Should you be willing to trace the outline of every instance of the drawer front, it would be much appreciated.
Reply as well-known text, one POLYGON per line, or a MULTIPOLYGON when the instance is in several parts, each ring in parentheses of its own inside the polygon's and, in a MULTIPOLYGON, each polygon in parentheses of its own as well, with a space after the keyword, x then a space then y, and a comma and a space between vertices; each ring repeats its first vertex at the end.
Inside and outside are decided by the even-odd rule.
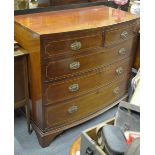
POLYGON ((69 53, 73 54, 78 53, 82 51, 84 52, 84 50, 90 48, 95 47, 99 47, 103 46, 103 42, 102 31, 100 30, 96 30, 98 31, 84 32, 79 33, 75 32, 78 34, 69 35, 63 36, 63 35, 57 38, 58 37, 48 38, 43 40, 44 44, 44 54, 43 58, 55 56, 59 56, 64 55, 69 53))
POLYGON ((122 26, 118 27, 113 26, 115 27, 114 28, 108 29, 105 31, 105 46, 107 46, 113 44, 118 43, 122 41, 124 41, 128 39, 138 35, 139 29, 139 28, 138 24, 134 24, 136 23, 133 24, 128 26, 120 27, 122 26))
POLYGON ((82 74, 80 73, 90 72, 96 68, 98 67, 105 66, 112 63, 125 58, 134 53, 135 47, 135 39, 131 39, 127 42, 125 42, 120 45, 118 45, 114 47, 109 48, 105 48, 98 52, 92 53, 85 56, 76 57, 72 57, 58 61, 50 61, 44 62, 43 67, 43 80, 46 81, 57 79, 59 79, 68 78, 74 76, 82 74))
POLYGON ((64 103, 62 104, 45 107, 45 112, 46 126, 47 128, 63 126, 63 125, 72 123, 94 113, 111 104, 117 100, 121 97, 127 92, 128 80, 126 79, 120 79, 115 82, 107 86, 97 90, 97 91, 81 97, 75 99, 64 103))
POLYGON ((63 81, 51 84, 44 84, 44 97, 45 103, 51 104, 57 102, 63 101, 63 100, 79 96, 83 94, 85 94, 97 88, 112 82, 113 81, 117 78, 129 75, 129 74, 131 70, 132 61, 131 57, 118 62, 117 62, 104 68, 96 73, 97 72, 90 74, 71 80, 63 81))

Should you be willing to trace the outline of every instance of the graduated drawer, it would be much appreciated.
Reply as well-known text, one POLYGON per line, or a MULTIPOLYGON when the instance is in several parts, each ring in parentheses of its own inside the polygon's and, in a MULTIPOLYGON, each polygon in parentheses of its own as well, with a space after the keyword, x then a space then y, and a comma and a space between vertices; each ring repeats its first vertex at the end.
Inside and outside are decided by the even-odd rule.
POLYGON ((72 54, 78 53, 86 49, 94 47, 99 47, 103 46, 103 38, 102 36, 103 34, 101 30, 91 30, 89 31, 73 32, 70 34, 71 33, 63 34, 59 34, 54 36, 48 37, 43 39, 43 58, 46 58, 54 56, 69 54, 69 53, 72 54))
POLYGON ((128 40, 128 39, 138 35, 139 30, 139 26, 136 21, 135 23, 134 21, 134 23, 123 26, 123 24, 119 26, 113 26, 112 28, 105 30, 105 46, 108 46, 112 44, 118 43, 122 41, 128 40))
POLYGON ((134 53, 135 47, 135 38, 133 38, 128 41, 129 42, 124 42, 121 44, 113 47, 105 48, 95 52, 95 48, 94 51, 94 52, 89 54, 76 57, 71 57, 57 61, 53 61, 49 59, 49 60, 43 63, 43 81, 47 81, 57 79, 61 79, 76 76, 74 75, 79 75, 82 73, 89 72, 93 70, 98 67, 105 66, 112 63, 125 58, 134 53))
POLYGON ((83 96, 67 102, 65 102, 61 104, 45 107, 45 113, 46 127, 48 128, 52 128, 65 125, 65 124, 69 124, 86 117, 98 111, 111 104, 117 100, 121 97, 126 94, 127 90, 128 82, 128 78, 124 78, 123 80, 122 78, 112 83, 111 84, 99 89, 98 90, 83 96))
POLYGON ((44 99, 46 103, 51 104, 57 102, 62 101, 66 99, 76 97, 82 94, 84 94, 91 91, 92 90, 107 84, 110 83, 117 78, 129 75, 130 71, 131 71, 132 59, 131 60, 132 57, 120 61, 108 66, 101 69, 97 72, 95 72, 91 74, 87 74, 84 76, 77 78, 72 79, 74 80, 68 80, 50 84, 44 84, 44 99))

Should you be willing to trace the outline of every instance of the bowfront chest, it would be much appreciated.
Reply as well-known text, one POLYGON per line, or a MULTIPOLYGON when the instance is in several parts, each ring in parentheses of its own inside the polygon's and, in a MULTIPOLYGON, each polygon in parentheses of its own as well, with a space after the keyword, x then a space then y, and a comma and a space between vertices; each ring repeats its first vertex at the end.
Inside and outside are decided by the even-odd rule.
POLYGON ((137 42, 137 35, 139 31, 139 17, 123 11, 104 6, 95 6, 91 7, 49 12, 15 16, 15 38, 20 44, 24 48, 29 52, 28 63, 30 84, 31 116, 33 127, 36 132, 39 142, 42 147, 48 146, 53 139, 64 130, 84 122, 102 113, 106 110, 119 103, 119 101, 127 97, 127 90, 137 42))

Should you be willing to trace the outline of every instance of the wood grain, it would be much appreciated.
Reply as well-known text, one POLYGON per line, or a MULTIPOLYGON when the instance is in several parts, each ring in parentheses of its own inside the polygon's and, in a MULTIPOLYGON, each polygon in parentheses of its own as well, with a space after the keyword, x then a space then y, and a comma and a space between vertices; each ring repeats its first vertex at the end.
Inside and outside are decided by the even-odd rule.
POLYGON ((45 38, 45 36, 42 41, 43 41, 44 45, 44 53, 43 57, 52 57, 57 55, 68 54, 69 52, 73 53, 77 53, 81 51, 89 48, 98 47, 102 47, 104 43, 103 40, 103 35, 102 29, 93 29, 95 30, 81 31, 77 32, 73 32, 70 34, 63 35, 59 36, 59 35, 52 36, 52 35, 45 38), (80 49, 76 50, 71 49, 71 46, 78 41, 81 45, 80 49))
POLYGON ((135 48, 136 38, 131 38, 133 39, 128 40, 128 42, 121 42, 123 43, 113 47, 92 49, 87 51, 82 51, 81 54, 78 55, 78 54, 65 59, 65 58, 57 60, 58 61, 52 61, 52 59, 49 59, 43 62, 43 80, 46 81, 57 79, 61 79, 68 78, 74 75, 78 75, 86 72, 90 72, 96 68, 101 67, 103 67, 122 59, 129 57, 129 56, 134 54, 135 48), (75 69, 71 69, 70 66, 71 64, 76 63, 77 61, 80 65, 79 68, 75 69), (123 47, 126 51, 124 54, 120 54, 119 52, 123 47))
POLYGON ((113 15, 113 11, 117 10, 116 9, 104 6, 92 6, 94 7, 89 7, 74 9, 65 10, 61 11, 57 11, 40 13, 25 15, 23 15, 15 16, 15 22, 16 22, 28 29, 40 35, 47 34, 60 33, 65 32, 82 30, 91 29, 99 27, 105 27, 111 25, 113 25, 119 23, 128 22, 136 19, 140 17, 133 15, 127 12, 121 11, 119 13, 122 18, 118 17, 118 18, 113 15))
POLYGON ((37 125, 42 126, 43 126, 43 121, 42 123, 43 118, 42 113, 42 103, 41 80, 41 72, 40 67, 41 69, 40 62, 40 39, 38 34, 28 31, 17 23, 15 23, 15 40, 17 40, 20 45, 26 50, 27 50, 29 54, 28 61, 29 80, 30 86, 30 97, 32 105, 32 118, 36 123, 37 125), (33 63, 34 62, 36 63, 33 63))
POLYGON ((128 82, 127 81, 128 77, 123 78, 125 79, 120 78, 120 79, 115 81, 112 85, 110 84, 102 88, 100 88, 96 91, 93 92, 89 94, 76 99, 72 100, 68 102, 64 102, 63 104, 60 104, 45 108, 46 113, 45 111, 46 125, 47 127, 51 127, 56 128, 54 127, 64 126, 65 124, 69 124, 76 121, 77 120, 81 120, 79 119, 84 118, 109 105, 127 93, 128 82), (77 109, 75 111, 71 112, 69 112, 69 109, 73 107, 74 105, 77 109), (116 93, 115 95, 114 90, 116 88, 119 87, 119 91, 117 95, 116 93))
POLYGON ((91 74, 87 74, 83 76, 69 80, 46 84, 44 86, 44 92, 43 90, 44 96, 44 100, 45 100, 47 104, 57 104, 54 102, 61 102, 67 99, 79 96, 80 95, 85 94, 93 90, 103 86, 109 83, 110 83, 118 78, 130 75, 131 71, 132 61, 132 57, 130 57, 128 58, 110 65, 103 68, 96 73, 97 72, 95 72, 91 74), (74 85, 78 85, 78 89, 75 91, 70 91, 70 87, 74 85), (121 67, 123 70, 124 71, 120 74, 117 73, 117 70, 121 67))
MULTIPOLYGON (((26 104, 28 104, 29 96, 28 87, 28 83, 27 66, 27 55, 23 54, 17 55, 15 55, 14 60, 14 108, 16 109, 25 105, 26 104)), ((23 50, 19 50, 21 51, 23 50)), ((21 53, 23 52, 21 52, 19 52, 21 53)))

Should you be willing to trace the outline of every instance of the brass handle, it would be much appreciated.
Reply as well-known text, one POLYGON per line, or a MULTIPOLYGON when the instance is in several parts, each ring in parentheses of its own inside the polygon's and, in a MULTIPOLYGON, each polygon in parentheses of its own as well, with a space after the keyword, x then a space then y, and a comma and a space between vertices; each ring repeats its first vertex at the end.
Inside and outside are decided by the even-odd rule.
POLYGON ((116 69, 116 73, 119 75, 123 74, 124 71, 122 67, 120 67, 116 69))
POLYGON ((79 90, 79 84, 73 84, 69 86, 69 90, 70 92, 74 92, 79 90))
POLYGON ((122 48, 117 52, 121 55, 125 55, 127 51, 125 48, 122 48))
POLYGON ((127 31, 123 31, 121 34, 121 38, 123 39, 127 39, 128 35, 128 32, 127 31))
POLYGON ((78 109, 78 107, 76 106, 72 106, 68 108, 68 112, 71 113, 73 113, 77 111, 78 109))
POLYGON ((78 61, 76 61, 74 62, 69 65, 70 69, 72 69, 72 70, 80 68, 80 62, 78 61))
POLYGON ((76 41, 74 42, 70 45, 71 50, 79 50, 82 46, 81 42, 76 41))
POLYGON ((120 89, 121 88, 117 87, 113 90, 114 94, 119 94, 120 90, 120 89))

